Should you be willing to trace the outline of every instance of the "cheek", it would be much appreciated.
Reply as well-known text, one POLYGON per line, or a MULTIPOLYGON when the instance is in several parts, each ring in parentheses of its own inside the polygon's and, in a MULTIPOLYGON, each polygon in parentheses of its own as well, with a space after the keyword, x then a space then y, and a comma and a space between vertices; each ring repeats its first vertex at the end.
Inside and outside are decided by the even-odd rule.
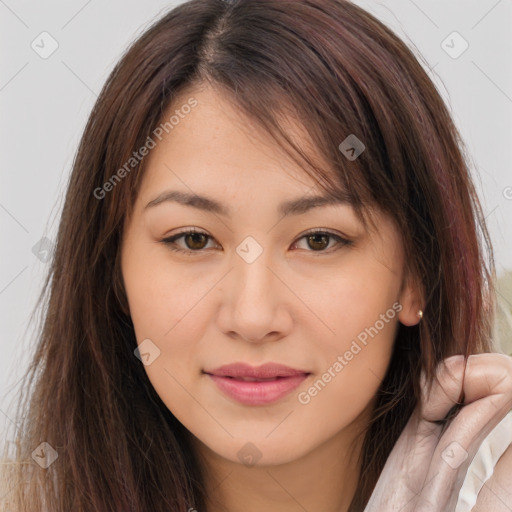
POLYGON ((189 327, 198 323, 189 321, 191 317, 198 321, 197 308, 208 289, 211 278, 190 272, 185 266, 170 264, 160 246, 154 243, 127 245, 122 261, 122 271, 131 315, 137 337, 154 337, 160 339, 171 337, 176 328, 182 328, 180 324, 190 323, 189 327))
POLYGON ((131 316, 140 353, 148 352, 147 347, 152 354, 150 364, 145 364, 144 369, 153 387, 167 407, 180 419, 187 419, 190 408, 190 396, 186 390, 191 389, 191 384, 200 374, 199 362, 203 359, 198 341, 202 339, 208 315, 207 310, 208 302, 206 293, 211 286, 208 279, 190 275, 173 266, 162 264, 159 258, 147 258, 143 260, 133 253, 123 262, 123 273, 131 316))
POLYGON ((359 336, 364 343, 365 334, 370 330, 375 336, 379 336, 382 341, 387 340, 387 344, 394 339, 394 326, 397 322, 398 314, 400 307, 398 303, 401 281, 399 275, 375 260, 363 256, 343 269, 332 272, 319 293, 318 287, 306 297, 305 301, 317 315, 324 325, 323 331, 325 335, 322 339, 328 346, 337 351, 349 348, 350 342, 359 336), (378 333, 375 332, 375 325, 378 333))
POLYGON ((353 422, 365 411, 369 411, 373 400, 385 376, 390 362, 398 326, 397 313, 389 304, 382 304, 378 301, 365 300, 363 309, 355 306, 359 303, 347 302, 351 307, 337 316, 331 316, 331 323, 335 328, 336 334, 317 342, 316 352, 322 355, 319 370, 307 387, 301 390, 297 396, 298 401, 304 409, 303 420, 306 424, 314 425, 318 437, 327 438, 353 422), (383 312, 385 320, 379 316, 383 312), (316 418, 323 418, 320 423, 316 418))
POLYGON ((158 356, 145 369, 155 389, 165 402, 171 397, 180 401, 180 383, 184 384, 200 372, 200 362, 204 359, 201 355, 199 342, 204 336, 205 326, 211 314, 211 302, 207 293, 212 285, 212 276, 193 274, 184 267, 169 265, 160 248, 149 245, 140 247, 127 247, 122 260, 122 269, 132 322, 138 344, 146 343, 158 356))
POLYGON ((308 303, 324 324, 322 328, 323 335, 309 336, 316 346, 311 350, 321 355, 319 382, 307 395, 322 394, 318 401, 323 403, 327 408, 330 401, 342 403, 347 407, 360 407, 369 401, 375 393, 388 368, 398 327, 398 316, 401 306, 398 301, 401 282, 401 276, 389 265, 384 265, 372 257, 366 258, 362 255, 348 262, 346 268, 332 273, 324 293, 311 293, 308 299, 308 303))

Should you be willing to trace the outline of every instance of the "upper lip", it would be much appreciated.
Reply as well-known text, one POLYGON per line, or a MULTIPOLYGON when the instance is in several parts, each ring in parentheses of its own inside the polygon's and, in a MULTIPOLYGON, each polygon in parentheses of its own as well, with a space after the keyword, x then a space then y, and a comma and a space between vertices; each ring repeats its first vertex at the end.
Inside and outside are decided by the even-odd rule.
POLYGON ((257 378, 289 377, 303 374, 307 374, 311 373, 305 370, 295 369, 281 364, 270 362, 257 367, 254 367, 246 363, 236 362, 238 363, 227 364, 210 371, 205 370, 204 373, 218 376, 231 377, 245 377, 259 379, 257 378))

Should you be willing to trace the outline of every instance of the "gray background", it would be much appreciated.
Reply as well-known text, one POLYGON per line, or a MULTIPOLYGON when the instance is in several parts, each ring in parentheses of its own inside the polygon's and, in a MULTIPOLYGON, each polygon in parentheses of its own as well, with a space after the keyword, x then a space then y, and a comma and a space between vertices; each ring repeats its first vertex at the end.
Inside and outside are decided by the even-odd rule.
MULTIPOLYGON (((0 399, 0 429, 12 422, 16 388, 34 345, 34 332, 28 320, 47 269, 45 260, 55 236, 67 181, 77 146, 88 115, 105 80, 124 50, 150 23, 179 2, 159 1, 135 2, 131 0, 47 1, 43 3, 12 0, 0 0, 0 43, 2 50, 0 89, 2 158, 0 196, 0 310, 1 314, 0 399), (57 49, 49 56, 44 54, 57 44, 57 49)), ((512 269, 512 210, 511 133, 512 89, 511 56, 512 0, 393 0, 378 2, 360 0, 355 2, 370 11, 405 39, 422 61, 449 107, 468 147, 478 176, 477 181, 495 248, 498 276, 512 269), (466 40, 469 48, 458 57, 466 40), (455 30, 464 39, 451 35, 455 30)))

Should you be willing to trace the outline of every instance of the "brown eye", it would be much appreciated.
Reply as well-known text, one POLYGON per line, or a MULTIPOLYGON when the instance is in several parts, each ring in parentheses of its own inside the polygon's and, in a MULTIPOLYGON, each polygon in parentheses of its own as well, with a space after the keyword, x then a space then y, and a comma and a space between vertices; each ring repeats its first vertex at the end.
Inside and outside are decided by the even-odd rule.
MULTIPOLYGON (((303 239, 306 240, 306 251, 311 252, 331 252, 330 250, 326 250, 334 247, 334 250, 340 249, 344 246, 350 246, 353 242, 334 233, 327 231, 316 230, 307 233, 298 239, 299 241, 303 239), (330 244, 332 239, 337 243, 330 244)), ((299 242, 295 242, 294 246, 299 245, 299 242)))
POLYGON ((315 250, 321 250, 326 248, 329 244, 329 235, 323 234, 314 234, 307 237, 309 246, 310 247, 315 250))
POLYGON ((193 230, 188 230, 190 231, 183 232, 161 240, 162 243, 167 246, 173 251, 185 253, 189 254, 200 253, 205 249, 211 237, 205 233, 193 230), (176 243, 179 239, 183 239, 185 245, 176 243))
POLYGON ((208 237, 202 233, 190 233, 184 235, 184 239, 188 248, 194 250, 199 250, 204 248, 207 242, 208 237))

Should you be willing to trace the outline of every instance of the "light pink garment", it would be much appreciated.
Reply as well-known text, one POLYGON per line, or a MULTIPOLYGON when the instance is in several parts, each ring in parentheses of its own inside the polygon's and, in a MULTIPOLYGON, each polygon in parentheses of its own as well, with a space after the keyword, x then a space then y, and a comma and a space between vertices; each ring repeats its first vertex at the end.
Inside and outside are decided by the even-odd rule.
POLYGON ((478 495, 483 485, 492 475, 496 464, 498 460, 505 451, 512 443, 512 410, 503 419, 491 432, 482 443, 468 469, 467 474, 460 492, 455 512, 470 512, 476 503, 478 495))

